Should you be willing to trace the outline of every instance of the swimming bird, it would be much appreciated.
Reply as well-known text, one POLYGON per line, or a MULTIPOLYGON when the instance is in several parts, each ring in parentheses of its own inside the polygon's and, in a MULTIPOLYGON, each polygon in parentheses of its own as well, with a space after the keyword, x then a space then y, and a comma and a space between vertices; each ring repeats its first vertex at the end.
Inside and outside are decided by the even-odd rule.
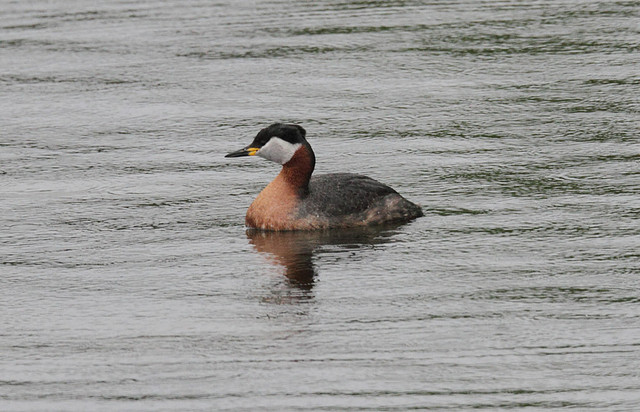
POLYGON ((282 165, 282 169, 276 178, 263 189, 250 206, 246 214, 245 223, 249 228, 278 231, 344 228, 391 223, 407 222, 423 215, 421 207, 407 200, 390 187, 366 176, 349 173, 336 173, 312 176, 315 165, 315 155, 306 138, 305 128, 295 124, 274 123, 260 131, 249 145, 239 150, 229 153, 225 157, 231 158, 256 155, 282 165))

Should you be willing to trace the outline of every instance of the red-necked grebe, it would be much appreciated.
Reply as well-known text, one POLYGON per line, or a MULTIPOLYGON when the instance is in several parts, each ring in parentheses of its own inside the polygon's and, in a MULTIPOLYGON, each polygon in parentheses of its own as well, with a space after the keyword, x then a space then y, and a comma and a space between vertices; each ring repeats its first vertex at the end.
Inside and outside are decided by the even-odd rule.
POLYGON ((225 157, 259 156, 282 165, 282 169, 279 175, 263 189, 248 209, 246 216, 246 225, 251 228, 274 231, 343 228, 390 223, 407 222, 423 215, 421 207, 405 199, 390 187, 366 176, 348 173, 337 173, 312 176, 315 164, 315 154, 306 139, 306 131, 299 125, 275 123, 263 129, 257 134, 252 143, 244 148, 226 155, 225 157))

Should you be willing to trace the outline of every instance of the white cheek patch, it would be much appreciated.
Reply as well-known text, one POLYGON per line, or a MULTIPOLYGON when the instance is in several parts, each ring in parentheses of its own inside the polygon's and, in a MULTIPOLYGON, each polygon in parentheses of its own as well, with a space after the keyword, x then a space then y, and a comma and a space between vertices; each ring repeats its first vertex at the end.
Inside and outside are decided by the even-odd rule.
POLYGON ((290 160, 301 145, 300 143, 293 144, 277 137, 272 137, 256 154, 256 155, 277 163, 282 165, 286 163, 290 160))

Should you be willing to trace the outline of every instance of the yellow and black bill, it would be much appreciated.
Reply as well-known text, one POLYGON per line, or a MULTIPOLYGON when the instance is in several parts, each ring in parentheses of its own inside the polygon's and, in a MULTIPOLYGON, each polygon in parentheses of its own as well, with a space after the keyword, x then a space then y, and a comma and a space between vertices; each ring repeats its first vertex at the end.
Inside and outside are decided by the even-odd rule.
POLYGON ((225 156, 227 158, 233 157, 254 156, 261 149, 257 147, 248 146, 244 148, 230 153, 225 156))

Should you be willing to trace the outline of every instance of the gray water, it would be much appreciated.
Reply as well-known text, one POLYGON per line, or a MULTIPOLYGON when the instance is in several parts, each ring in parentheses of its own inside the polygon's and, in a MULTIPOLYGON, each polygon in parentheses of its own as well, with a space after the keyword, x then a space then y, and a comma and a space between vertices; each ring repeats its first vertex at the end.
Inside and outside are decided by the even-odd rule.
POLYGON ((525 409, 640 410, 640 143, 640 1, 449 2, 223 1, 72 2, 60 1, 2 1, 0 27, 0 411, 408 410, 525 409), (424 208, 426 216, 406 225, 345 232, 265 234, 244 231, 244 213, 254 197, 278 173, 278 166, 258 158, 224 159, 224 154, 248 144, 259 130, 275 120, 303 124, 318 158, 316 172, 358 172, 383 181, 424 208))

